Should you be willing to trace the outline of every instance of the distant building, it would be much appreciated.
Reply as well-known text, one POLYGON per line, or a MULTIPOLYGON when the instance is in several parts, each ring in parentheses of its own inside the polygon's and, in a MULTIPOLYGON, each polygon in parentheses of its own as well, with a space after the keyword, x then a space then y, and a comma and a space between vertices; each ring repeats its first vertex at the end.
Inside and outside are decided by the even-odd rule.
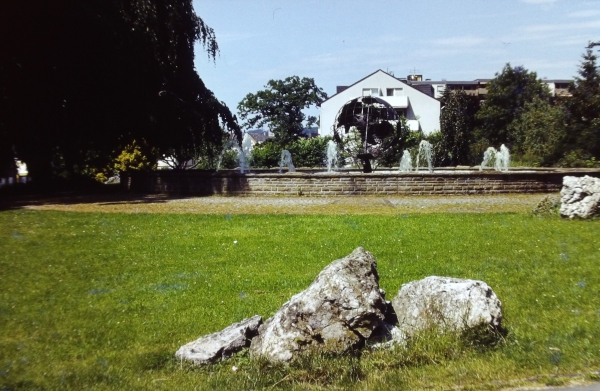
POLYGON ((439 129, 440 102, 432 96, 412 86, 408 82, 397 78, 381 70, 373 73, 349 86, 341 86, 337 88, 337 93, 320 104, 320 120, 319 135, 324 136, 332 135, 334 123, 338 113, 345 104, 358 97, 365 96, 375 96, 381 98, 391 105, 398 114, 407 118, 409 127, 413 130, 422 132, 427 135, 439 129))
POLYGON ((270 136, 268 131, 261 129, 254 129, 246 132, 250 137, 252 141, 252 145, 260 144, 267 140, 268 138, 272 137, 272 135, 270 136))
MULTIPOLYGON (((440 104, 439 100, 447 89, 454 91, 462 90, 469 95, 478 97, 481 101, 485 100, 487 93, 487 83, 492 79, 477 79, 470 81, 448 81, 444 79, 438 81, 424 80, 422 75, 409 75, 405 78, 398 78, 381 70, 379 70, 348 86, 337 86, 336 93, 320 104, 320 122, 319 135, 324 136, 333 135, 333 128, 337 114, 346 103, 361 96, 376 96, 392 105, 398 114, 407 118, 409 127, 413 130, 418 130, 427 135, 440 129, 439 117, 440 113, 440 104)), ((572 80, 547 79, 545 78, 541 80, 546 83, 552 96, 570 96, 568 88, 572 80)))

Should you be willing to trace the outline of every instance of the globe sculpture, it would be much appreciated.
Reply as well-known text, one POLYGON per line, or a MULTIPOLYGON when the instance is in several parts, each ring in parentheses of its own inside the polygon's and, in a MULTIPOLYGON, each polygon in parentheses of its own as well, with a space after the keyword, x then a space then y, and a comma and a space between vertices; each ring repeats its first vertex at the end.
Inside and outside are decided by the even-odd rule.
POLYGON ((334 139, 338 144, 346 146, 346 152, 362 162, 364 172, 371 172, 371 159, 377 158, 384 140, 394 134, 394 125, 389 121, 398 122, 399 116, 393 107, 387 102, 381 98, 370 96, 363 96, 351 100, 342 106, 338 113, 334 122, 333 129, 334 139), (350 135, 351 129, 355 129, 359 135, 359 139, 355 144, 343 143, 350 135))

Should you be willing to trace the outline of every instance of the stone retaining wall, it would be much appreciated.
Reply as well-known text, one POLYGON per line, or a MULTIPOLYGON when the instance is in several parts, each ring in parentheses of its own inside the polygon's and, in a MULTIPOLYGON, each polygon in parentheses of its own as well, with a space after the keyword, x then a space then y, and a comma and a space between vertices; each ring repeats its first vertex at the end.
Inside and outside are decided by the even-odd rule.
POLYGON ((176 171, 170 170, 122 175, 121 182, 126 189, 136 192, 193 195, 294 196, 298 195, 315 196, 390 195, 449 195, 558 192, 562 186, 562 179, 565 175, 578 176, 588 175, 600 177, 600 170, 560 170, 532 170, 501 172, 489 171, 466 173, 455 172, 451 170, 437 173, 364 173, 348 171, 337 173, 317 173, 310 171, 280 174, 276 172, 266 170, 243 174, 227 170, 218 172, 199 170, 176 171))

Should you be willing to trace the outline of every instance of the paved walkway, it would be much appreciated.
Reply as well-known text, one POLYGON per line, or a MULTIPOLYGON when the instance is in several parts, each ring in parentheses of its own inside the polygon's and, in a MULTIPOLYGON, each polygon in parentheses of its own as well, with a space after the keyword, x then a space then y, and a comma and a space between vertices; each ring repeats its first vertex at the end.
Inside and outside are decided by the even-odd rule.
POLYGON ((81 196, 67 196, 42 199, 20 200, 13 201, 8 207, 41 210, 55 210, 85 212, 134 213, 190 213, 213 214, 375 214, 381 215, 419 213, 478 213, 495 212, 516 213, 531 212, 545 194, 511 194, 509 195, 436 196, 372 197, 355 196, 339 197, 225 197, 221 196, 201 197, 171 197, 156 195, 141 196, 123 195, 81 196))
POLYGON ((536 388, 525 388, 516 390, 514 391, 528 390, 526 391, 534 390, 538 390, 561 391, 600 391, 600 383, 594 383, 587 385, 580 385, 565 387, 558 387, 536 388))

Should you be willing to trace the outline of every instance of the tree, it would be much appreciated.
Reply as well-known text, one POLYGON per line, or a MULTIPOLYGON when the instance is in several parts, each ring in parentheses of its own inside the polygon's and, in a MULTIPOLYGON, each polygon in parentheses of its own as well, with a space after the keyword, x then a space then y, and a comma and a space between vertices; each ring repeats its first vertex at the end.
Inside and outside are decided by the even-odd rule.
POLYGON ((513 154, 520 155, 521 160, 528 165, 537 166, 549 166, 557 162, 561 156, 566 134, 564 123, 564 115, 563 108, 559 105, 552 105, 549 101, 535 97, 532 102, 527 102, 521 115, 514 123, 514 130, 515 146, 513 150, 513 154))
POLYGON ((50 177, 53 159, 59 158, 71 174, 82 174, 88 166, 104 167, 127 145, 136 140, 142 140, 160 153, 174 155, 179 162, 187 160, 201 149, 218 150, 223 138, 223 127, 241 138, 241 133, 231 112, 203 83, 194 68, 194 42, 201 42, 213 61, 218 51, 214 31, 195 14, 190 0, 92 0, 84 2, 65 0, 59 2, 6 0, 0 7, 0 33, 15 39, 3 40, 0 52, 0 114, 0 141, 14 147, 20 158, 27 162, 33 175, 39 180, 50 177))
POLYGON ((567 121, 569 132, 567 144, 574 146, 583 155, 582 159, 588 159, 592 157, 600 158, 600 76, 597 63, 597 57, 589 47, 584 55, 578 73, 580 74, 575 79, 569 90, 572 96, 566 99, 565 104, 567 111, 567 121))
POLYGON ((282 80, 270 80, 265 86, 265 90, 259 91, 255 94, 249 93, 238 105, 238 110, 241 119, 245 121, 243 126, 248 129, 266 126, 274 133, 276 141, 282 146, 300 138, 304 127, 309 127, 317 122, 317 118, 313 116, 306 116, 302 110, 318 104, 327 98, 327 94, 315 84, 314 79, 305 77, 301 79, 296 75, 282 80))
POLYGON ((440 127, 441 137, 439 155, 442 165, 450 165, 469 164, 469 160, 470 151, 469 144, 475 125, 475 115, 479 107, 479 102, 477 98, 467 95, 463 90, 453 91, 447 88, 441 98, 442 108, 440 116, 440 127))
POLYGON ((503 143, 511 146, 515 142, 514 133, 514 126, 525 108, 525 104, 533 101, 536 97, 543 100, 550 100, 550 93, 547 87, 537 76, 535 72, 530 72, 521 66, 512 67, 507 63, 500 74, 496 73, 496 77, 487 83, 487 93, 486 98, 476 115, 476 119, 479 123, 476 133, 476 141, 484 141, 491 145, 498 146, 503 143))

